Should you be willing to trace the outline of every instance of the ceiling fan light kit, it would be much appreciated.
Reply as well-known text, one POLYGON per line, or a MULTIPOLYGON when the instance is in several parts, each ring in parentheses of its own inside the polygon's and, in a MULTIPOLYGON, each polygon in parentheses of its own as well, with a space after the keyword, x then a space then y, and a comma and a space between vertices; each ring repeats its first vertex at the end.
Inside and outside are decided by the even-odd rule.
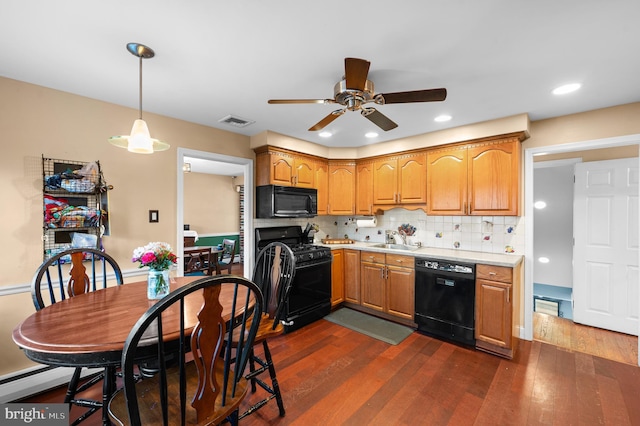
POLYGON ((147 59, 152 58, 156 55, 152 49, 144 45, 137 43, 127 43, 127 49, 130 53, 139 58, 139 118, 134 121, 130 135, 116 136, 109 137, 109 142, 115 146, 127 149, 129 152, 146 154, 150 154, 154 152, 167 150, 170 146, 168 143, 151 138, 147 124, 142 118, 142 59, 147 59))
POLYGON ((325 104, 336 103, 345 107, 332 112, 310 128, 309 131, 317 131, 324 128, 347 111, 360 111, 360 114, 385 131, 391 130, 397 127, 396 123, 376 109, 365 105, 371 103, 378 105, 405 103, 445 101, 448 92, 443 88, 401 92, 381 93, 375 94, 374 83, 367 79, 370 64, 367 60, 355 58, 345 58, 345 77, 334 86, 334 99, 273 99, 268 101, 269 104, 293 104, 314 103, 325 104))

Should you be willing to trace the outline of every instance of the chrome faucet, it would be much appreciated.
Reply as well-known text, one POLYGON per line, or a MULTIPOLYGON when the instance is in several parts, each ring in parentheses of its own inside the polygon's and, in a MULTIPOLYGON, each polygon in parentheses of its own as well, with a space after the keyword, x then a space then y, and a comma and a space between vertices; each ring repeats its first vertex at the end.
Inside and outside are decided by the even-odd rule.
POLYGON ((407 236, 404 232, 400 231, 401 232, 394 232, 395 235, 399 235, 401 239, 403 244, 406 245, 407 245, 407 239, 406 241, 407 236))

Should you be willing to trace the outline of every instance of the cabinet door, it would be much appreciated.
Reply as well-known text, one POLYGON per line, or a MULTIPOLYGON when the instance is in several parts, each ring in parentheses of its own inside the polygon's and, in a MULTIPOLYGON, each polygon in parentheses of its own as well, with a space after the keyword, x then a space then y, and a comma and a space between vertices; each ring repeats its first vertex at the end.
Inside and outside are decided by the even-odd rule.
POLYGON ((374 177, 373 192, 374 204, 397 204, 398 172, 396 159, 375 160, 373 169, 374 177))
POLYGON ((294 185, 298 187, 313 188, 315 187, 314 183, 315 165, 312 160, 305 158, 294 158, 294 185))
POLYGON ((344 298, 346 302, 361 304, 360 287, 360 251, 358 250, 344 249, 344 298))
POLYGON ((356 188, 356 214, 369 215, 373 214, 373 163, 361 163, 356 166, 356 177, 357 181, 356 188))
POLYGON ((427 202, 426 191, 426 153, 412 155, 406 158, 402 158, 398 159, 398 171, 399 175, 398 190, 398 198, 400 204, 423 204, 427 202))
POLYGON ((469 210, 471 215, 518 215, 519 167, 520 144, 518 139, 512 141, 478 146, 469 149, 468 171, 469 175, 469 199, 470 205, 469 210))
POLYGON ((385 266, 382 264, 378 264, 362 262, 361 265, 361 305, 379 311, 384 311, 385 307, 385 266))
POLYGON ((329 177, 328 168, 328 163, 324 162, 316 162, 315 167, 315 182, 317 190, 317 211, 318 215, 326 215, 328 212, 329 194, 328 175, 329 177))
POLYGON ((511 344, 512 311, 511 296, 512 284, 486 280, 482 279, 476 279, 476 339, 502 348, 511 349, 511 344))
POLYGON ((275 185, 292 186, 292 179, 294 172, 294 166, 292 158, 274 154, 270 154, 270 183, 275 185))
POLYGON ((467 148, 453 148, 427 152, 427 214, 438 215, 465 215, 467 211, 467 148))
POLYGON ((332 284, 331 303, 332 307, 344 301, 344 253, 342 249, 335 250, 332 250, 332 284))
POLYGON ((355 210, 355 164, 333 164, 329 163, 329 209, 328 213, 332 215, 343 215, 354 214, 355 210))
POLYGON ((413 321, 415 309, 414 306, 415 273, 414 269, 391 266, 387 266, 387 313, 413 321))

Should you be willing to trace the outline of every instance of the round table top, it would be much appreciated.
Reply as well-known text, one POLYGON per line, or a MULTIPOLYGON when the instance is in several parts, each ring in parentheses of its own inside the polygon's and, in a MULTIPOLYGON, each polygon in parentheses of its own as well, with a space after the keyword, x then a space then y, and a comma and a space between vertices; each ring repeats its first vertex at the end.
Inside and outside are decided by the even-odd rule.
MULTIPOLYGON (((119 364, 124 344, 134 324, 157 301, 147 299, 147 282, 143 281, 115 286, 75 296, 48 306, 30 316, 15 327, 12 336, 15 343, 22 348, 27 356, 34 361, 50 365, 63 366, 92 366, 101 367, 107 364, 119 364)), ((193 327, 197 320, 196 316, 202 305, 202 298, 194 296, 186 306, 188 316, 187 325, 193 327)), ((232 286, 222 286, 220 300, 223 307, 230 306, 233 298, 232 286)), ((172 290, 203 277, 178 277, 170 284, 172 290)), ((165 328, 165 336, 172 330, 165 328)))

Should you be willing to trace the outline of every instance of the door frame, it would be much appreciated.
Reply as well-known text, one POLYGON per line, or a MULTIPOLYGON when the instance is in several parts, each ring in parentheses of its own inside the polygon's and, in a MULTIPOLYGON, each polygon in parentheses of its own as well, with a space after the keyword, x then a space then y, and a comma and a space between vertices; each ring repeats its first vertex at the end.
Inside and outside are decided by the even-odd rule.
MULTIPOLYGON (((534 265, 533 252, 533 221, 534 185, 533 180, 534 164, 533 157, 548 154, 553 154, 632 145, 640 145, 640 133, 623 136, 583 141, 554 145, 528 148, 524 150, 524 196, 525 232, 524 275, 524 306, 524 329, 520 329, 520 337, 527 340, 533 340, 533 269, 534 265)), ((638 365, 640 365, 640 351, 639 352, 638 365)), ((638 345, 640 349, 640 338, 638 345)))
MULTIPOLYGON (((184 255, 184 239, 183 235, 184 211, 184 178, 183 165, 185 157, 190 157, 219 162, 229 163, 239 165, 243 167, 244 175, 244 225, 245 229, 244 236, 243 259, 244 257, 244 276, 251 276, 254 261, 253 250, 254 245, 253 220, 254 181, 253 170, 254 161, 251 159, 183 148, 177 147, 177 204, 176 208, 177 212, 176 244, 177 248, 177 256, 182 259, 184 255)), ((184 271, 184 266, 182 262, 178 262, 178 275, 183 277, 184 271)))

